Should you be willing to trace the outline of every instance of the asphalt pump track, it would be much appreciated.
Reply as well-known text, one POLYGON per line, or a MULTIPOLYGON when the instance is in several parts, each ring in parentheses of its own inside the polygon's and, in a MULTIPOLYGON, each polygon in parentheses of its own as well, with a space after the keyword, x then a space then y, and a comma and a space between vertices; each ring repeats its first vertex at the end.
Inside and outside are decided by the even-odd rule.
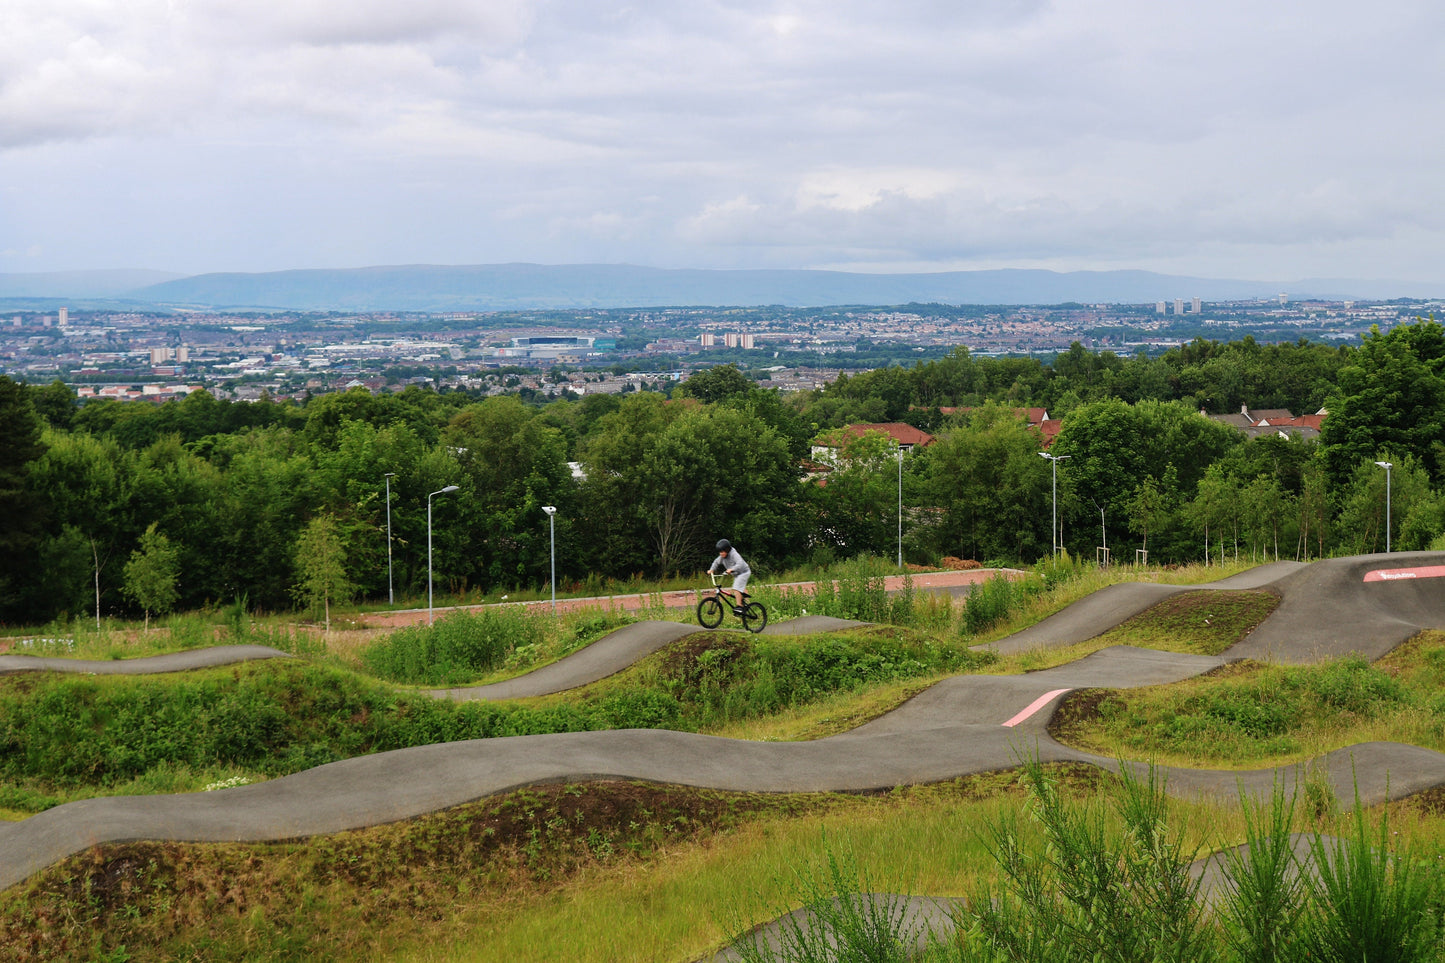
MULTIPOLYGON (((762 743, 662 730, 624 730, 511 737, 438 744, 348 759, 254 785, 203 793, 95 798, 69 803, 0 827, 0 890, 14 885, 55 862, 97 845, 138 841, 251 842, 289 840, 400 821, 534 784, 619 779, 751 792, 867 791, 934 782, 1015 766, 1023 760, 1088 763, 1110 771, 1143 766, 1076 750, 1053 741, 1046 728, 1053 709, 1067 691, 1096 687, 1125 688, 1178 682, 1244 657, 1291 664, 1350 654, 1376 659, 1421 630, 1445 627, 1445 553, 1397 553, 1302 563, 1275 563, 1204 586, 1117 585, 989 647, 1005 652, 1085 642, 1172 594, 1189 591, 1254 588, 1277 593, 1282 603, 1255 631, 1220 657, 1202 657, 1121 646, 1108 647, 1070 664, 1019 676, 960 676, 941 681, 891 712, 849 732, 810 742, 762 743)), ((1243 794, 1263 800, 1279 785, 1288 791, 1306 777, 1326 780, 1338 796, 1372 804, 1445 784, 1445 754, 1407 744, 1372 742, 1343 748, 1304 763, 1250 771, 1159 768, 1171 795, 1235 801, 1243 794)), ((603 678, 698 628, 678 623, 642 622, 622 628, 553 666, 492 686, 431 691, 438 699, 513 698, 559 691, 603 678)), ((90 671, 94 663, 3 655, 0 673, 32 669, 90 671)), ((180 671, 175 656, 101 663, 109 671, 180 671)), ((812 617, 770 626, 768 632, 818 632, 860 624, 812 617)), ((230 653, 196 649, 185 658, 271 658, 285 654, 256 647, 225 647, 230 653)))

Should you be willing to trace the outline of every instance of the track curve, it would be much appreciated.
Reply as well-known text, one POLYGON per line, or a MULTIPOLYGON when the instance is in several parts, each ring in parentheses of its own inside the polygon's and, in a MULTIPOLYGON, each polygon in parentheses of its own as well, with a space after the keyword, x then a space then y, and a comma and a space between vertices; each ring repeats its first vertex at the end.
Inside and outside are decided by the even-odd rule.
POLYGON ((260 645, 225 645, 131 659, 92 660, 8 654, 0 656, 0 674, 36 671, 49 671, 91 674, 141 675, 187 671, 255 660, 293 657, 290 653, 260 645))
MULTIPOLYGON (((643 658, 686 636, 700 632, 716 631, 685 623, 649 620, 622 626, 580 650, 544 667, 502 682, 479 686, 423 690, 433 697, 458 701, 515 699, 553 694, 586 685, 624 670, 643 658)), ((868 623, 822 616, 806 616, 768 626, 762 634, 791 635, 860 628, 868 623)))
POLYGON ((1422 630, 1445 628, 1445 552, 1407 552, 1328 559, 1307 564, 1295 562, 1275 562, 1211 583, 1183 586, 1127 582, 1102 589, 1034 625, 998 641, 974 648, 1006 654, 1074 644, 1100 635, 1167 598, 1188 592, 1230 590, 1265 590, 1280 596, 1281 603, 1249 636, 1225 652, 1229 658, 1301 664, 1350 655, 1377 659, 1422 630))

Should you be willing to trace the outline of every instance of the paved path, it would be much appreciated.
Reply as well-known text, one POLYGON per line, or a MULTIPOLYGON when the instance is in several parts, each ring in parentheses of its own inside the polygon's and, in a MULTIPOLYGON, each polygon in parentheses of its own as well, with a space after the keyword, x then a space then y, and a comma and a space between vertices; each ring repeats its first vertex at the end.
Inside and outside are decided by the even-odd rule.
POLYGON ((1035 648, 1069 645, 1100 635, 1167 598, 1189 592, 1205 590, 1246 590, 1267 588, 1303 567, 1299 562, 1279 562, 1258 567, 1231 577, 1200 585, 1169 585, 1141 582, 1121 583, 1101 589, 1034 625, 994 643, 976 647, 993 649, 1002 654, 1013 654, 1035 648))
POLYGON ((292 657, 287 653, 270 647, 255 645, 225 645, 132 659, 93 660, 8 654, 0 655, 0 675, 31 671, 58 671, 85 674, 147 674, 177 672, 254 660, 292 657))
POLYGON ((1324 560, 1306 565, 1294 562, 1275 562, 1206 585, 1180 586, 1127 582, 1102 589, 1048 618, 1003 640, 980 647, 1011 655, 1029 649, 1067 645, 1095 637, 1169 597, 1187 592, 1217 590, 1265 590, 1281 596, 1280 605, 1255 631, 1228 651, 1229 657, 1305 665, 1326 658, 1357 655, 1374 661, 1422 630, 1445 627, 1445 552, 1408 552, 1324 560), (1408 574, 1432 569, 1443 569, 1427 577, 1408 574), (1367 581, 1367 574, 1384 572, 1384 576, 1367 581))
MULTIPOLYGON (((1072 688, 1162 684, 1196 675, 1226 660, 1123 647, 1108 648, 1069 665, 1021 676, 964 676, 943 681, 886 715, 847 733, 805 743, 762 743, 659 730, 627 730, 502 738, 435 745, 353 758, 253 786, 186 795, 96 798, 64 805, 0 828, 0 890, 57 861, 99 843, 147 839, 202 842, 282 840, 396 821, 540 782, 618 778, 744 791, 858 791, 937 781, 1014 765, 1027 756, 1044 761, 1080 761, 1116 771, 1120 763, 1060 745, 1048 736, 1045 725, 1058 698, 1072 688)), ((1337 594, 1289 609, 1297 628, 1276 625, 1267 640, 1272 657, 1304 659, 1330 646, 1379 647, 1421 621, 1445 626, 1445 602, 1431 602, 1445 587, 1440 580, 1364 582, 1364 573, 1391 567, 1445 565, 1445 552, 1345 560, 1255 576, 1287 598, 1302 590, 1337 594), (1357 637, 1336 641, 1336 609, 1356 605, 1392 614, 1388 627, 1368 621, 1357 637)), ((1266 795, 1277 782, 1292 787, 1308 772, 1320 772, 1343 798, 1351 798, 1356 784, 1366 804, 1445 783, 1445 755, 1405 744, 1371 743, 1338 750, 1310 763, 1249 772, 1164 769, 1170 793, 1236 800, 1239 792, 1266 795)), ((652 635, 641 649, 678 630, 641 622, 612 636, 652 635)), ((1079 620, 1081 637, 1071 638, 1051 629, 1059 644, 1090 638, 1100 620, 1097 614, 1079 620)), ((1287 610, 1283 603, 1262 630, 1287 610)))

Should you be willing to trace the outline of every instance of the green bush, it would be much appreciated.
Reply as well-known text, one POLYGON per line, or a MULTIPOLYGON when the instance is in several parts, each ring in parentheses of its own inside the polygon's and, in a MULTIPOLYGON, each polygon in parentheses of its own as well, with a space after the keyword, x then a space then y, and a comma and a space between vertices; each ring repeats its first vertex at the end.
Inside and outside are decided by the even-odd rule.
POLYGON ((545 635, 541 617, 521 607, 495 607, 472 611, 460 611, 449 614, 431 625, 403 628, 363 649, 359 657, 367 670, 382 678, 401 683, 425 685, 456 685, 471 681, 501 665, 511 651, 539 644, 545 635))
POLYGON ((1010 617, 1027 603, 1039 591, 1040 583, 1032 579, 1014 579, 999 572, 987 580, 972 586, 966 600, 963 619, 963 630, 966 635, 978 635, 1010 617))
POLYGON ((1315 695, 1322 704, 1341 711, 1350 712, 1366 718, 1373 718, 1383 706, 1406 704, 1410 698, 1407 689, 1399 680, 1376 668, 1363 658, 1351 657, 1324 664, 1318 671, 1307 676, 1307 689, 1315 695))

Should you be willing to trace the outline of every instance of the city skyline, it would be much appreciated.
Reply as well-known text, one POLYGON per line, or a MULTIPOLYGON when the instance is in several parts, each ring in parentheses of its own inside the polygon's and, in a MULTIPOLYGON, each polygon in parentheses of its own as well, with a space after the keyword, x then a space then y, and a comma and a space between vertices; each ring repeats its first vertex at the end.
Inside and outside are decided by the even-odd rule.
POLYGON ((139 268, 187 274, 396 264, 621 263, 666 267, 922 272, 1020 267, 1062 271, 1134 269, 1253 280, 1340 277, 1442 281, 1445 209, 1436 175, 1443 153, 1440 57, 1445 10, 1422 2, 1217 4, 1195 10, 1133 1, 898 5, 745 2, 692 7, 642 3, 610 11, 579 3, 311 0, 272 9, 231 0, 206 5, 20 0, 0 10, 0 273, 139 268))

